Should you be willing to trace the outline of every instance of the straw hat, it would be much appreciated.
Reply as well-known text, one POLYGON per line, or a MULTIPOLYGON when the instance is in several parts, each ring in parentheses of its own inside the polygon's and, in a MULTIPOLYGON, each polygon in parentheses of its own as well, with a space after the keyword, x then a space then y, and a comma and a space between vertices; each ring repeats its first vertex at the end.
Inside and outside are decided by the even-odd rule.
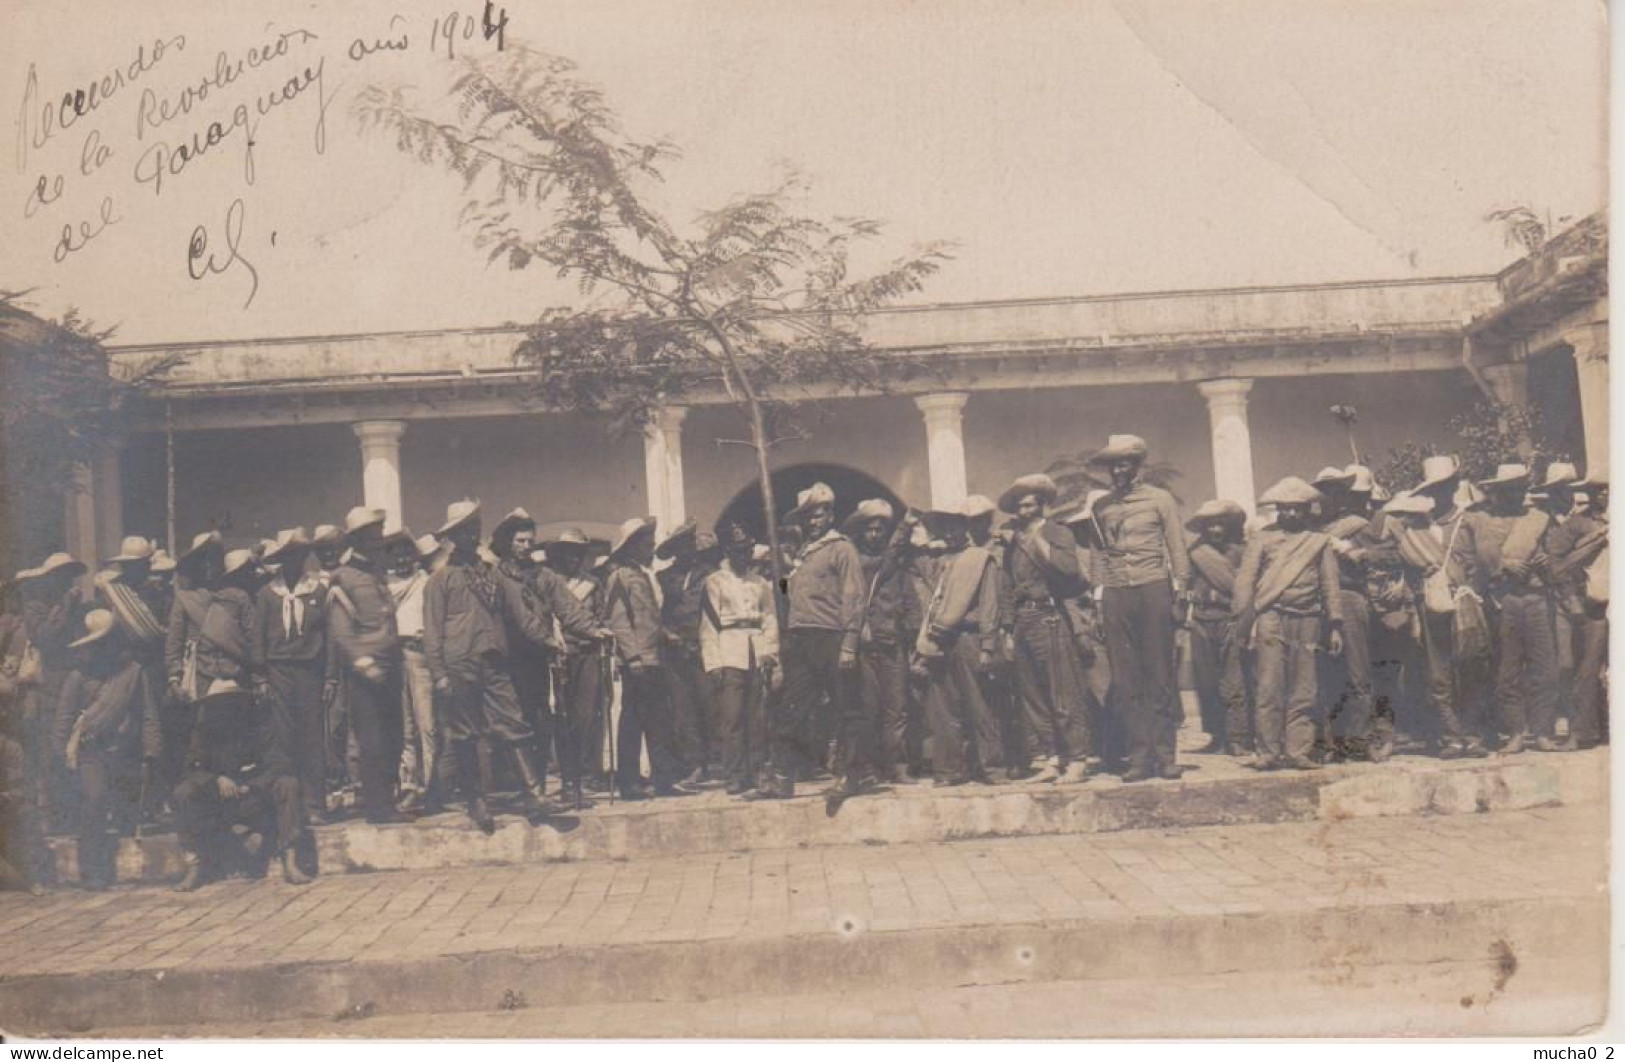
POLYGON ((1323 495, 1311 485, 1300 478, 1290 476, 1282 479, 1275 484, 1260 497, 1259 504, 1276 506, 1287 505, 1308 505, 1323 500, 1323 495))
POLYGON ((1057 485, 1051 477, 1043 473, 1022 475, 1012 482, 999 497, 998 506, 1003 512, 1014 513, 1021 498, 1030 495, 1037 495, 1045 505, 1052 505, 1059 493, 1057 485))
POLYGON ((1221 499, 1205 501, 1186 522, 1186 528, 1194 532, 1209 522, 1225 522, 1239 527, 1245 524, 1247 514, 1240 505, 1232 501, 1221 499))
POLYGON ((972 520, 997 512, 997 507, 993 501, 984 495, 974 494, 967 497, 962 506, 962 511, 967 518, 972 520))
POLYGON ((1108 464, 1122 460, 1144 461, 1148 454, 1148 447, 1144 439, 1136 435, 1128 434, 1114 434, 1109 436, 1106 447, 1092 455, 1088 460, 1087 464, 1098 465, 1108 464))
POLYGON ((629 518, 620 525, 608 555, 611 559, 618 557, 630 543, 645 536, 653 539, 657 521, 655 516, 649 516, 629 518))
POLYGON ((1607 490, 1609 486, 1609 473, 1605 470, 1588 473, 1584 479, 1576 481, 1572 485, 1574 490, 1582 492, 1589 492, 1597 490, 1607 490))
POLYGON ((311 543, 313 547, 342 544, 343 539, 343 532, 339 527, 331 524, 323 524, 314 527, 311 537, 311 543))
POLYGON ((80 648, 104 639, 115 630, 117 623, 114 613, 105 609, 95 609, 86 614, 83 621, 87 632, 76 640, 69 643, 69 648, 80 648))
POLYGON ((107 559, 107 563, 124 562, 136 562, 144 560, 150 560, 155 548, 152 542, 142 536, 125 536, 121 543, 120 552, 116 555, 107 559))
POLYGON ((344 531, 346 536, 354 537, 362 531, 374 526, 382 526, 386 521, 386 512, 382 509, 357 506, 349 510, 344 521, 344 531))
POLYGON ((222 575, 227 576, 234 574, 253 564, 255 560, 253 551, 249 549, 238 549, 229 551, 225 554, 222 575))
POLYGON ((1450 455, 1434 455, 1423 459, 1423 479, 1412 491, 1417 492, 1455 480, 1461 475, 1458 459, 1450 455))
POLYGON ((818 482, 798 493, 796 507, 786 515, 786 520, 793 521, 800 519, 808 510, 821 505, 833 506, 836 499, 832 488, 822 482, 818 482))
POLYGON ((312 542, 302 527, 292 527, 278 531, 261 559, 267 563, 278 563, 290 552, 311 548, 312 542))
POLYGON ((1498 466, 1495 473, 1492 477, 1479 481, 1478 485, 1484 489, 1507 488, 1527 485, 1531 475, 1530 469, 1523 463, 1503 463, 1498 466))
POLYGON ((868 499, 861 502, 842 525, 842 532, 850 537, 855 536, 867 522, 878 519, 889 525, 894 517, 894 511, 890 503, 883 499, 868 499))
POLYGON ((1374 493, 1375 483, 1373 474, 1369 467, 1358 463, 1348 465, 1343 471, 1343 474, 1351 479, 1351 484, 1347 489, 1355 493, 1374 493))
POLYGON ((435 533, 442 536, 476 518, 480 514, 481 505, 479 501, 474 499, 464 499, 448 504, 445 521, 435 533))
POLYGON ((222 547, 222 538, 218 531, 211 530, 199 533, 193 537, 190 545, 180 555, 178 559, 182 562, 190 561, 207 549, 222 547))
POLYGON ((1400 492, 1387 502, 1382 509, 1383 513, 1400 514, 1431 515, 1435 507, 1435 503, 1431 498, 1411 492, 1400 492))
POLYGON ((1347 470, 1329 466, 1321 469, 1310 483, 1316 489, 1322 491, 1333 490, 1344 491, 1352 488, 1355 481, 1355 475, 1347 470))
POLYGON ((167 574, 175 571, 179 565, 164 549, 160 548, 154 551, 150 565, 150 571, 155 574, 167 574))
POLYGON ((1544 479, 1539 483, 1537 489, 1544 491, 1567 486, 1577 486, 1579 482, 1578 470, 1575 465, 1569 462, 1552 462, 1547 465, 1544 479))
POLYGON ((71 577, 82 575, 87 569, 86 565, 76 560, 66 552, 56 552, 51 554, 36 567, 19 571, 14 578, 17 583, 30 579, 42 578, 57 572, 64 572, 71 577))
POLYGON ((533 531, 537 523, 524 507, 516 507, 505 515, 491 530, 490 537, 494 541, 506 535, 510 536, 528 525, 533 531))

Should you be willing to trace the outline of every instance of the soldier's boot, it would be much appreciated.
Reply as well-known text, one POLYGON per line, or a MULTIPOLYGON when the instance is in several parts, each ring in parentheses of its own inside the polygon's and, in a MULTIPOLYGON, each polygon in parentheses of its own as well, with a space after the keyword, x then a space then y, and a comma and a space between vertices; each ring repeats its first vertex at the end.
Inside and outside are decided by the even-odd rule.
POLYGON ((524 812, 531 825, 539 825, 546 820, 550 812, 545 789, 545 774, 539 770, 529 745, 516 744, 511 747, 514 763, 522 786, 524 812))
POLYGON ((1057 781, 1061 784, 1081 784, 1086 780, 1087 765, 1085 760, 1074 760, 1068 764, 1057 781))
POLYGON ((488 835, 495 832, 495 822, 486 802, 490 777, 489 758, 480 754, 481 750, 474 742, 464 741, 456 744, 456 757, 466 797, 468 815, 477 828, 488 835))
POLYGON ((185 872, 181 880, 174 887, 174 891, 186 893, 196 891, 206 882, 201 857, 194 851, 184 851, 182 855, 185 872))
POLYGON ((310 884, 313 879, 299 868, 294 849, 290 847, 283 851, 281 858, 282 871, 284 880, 289 884, 298 885, 310 884))

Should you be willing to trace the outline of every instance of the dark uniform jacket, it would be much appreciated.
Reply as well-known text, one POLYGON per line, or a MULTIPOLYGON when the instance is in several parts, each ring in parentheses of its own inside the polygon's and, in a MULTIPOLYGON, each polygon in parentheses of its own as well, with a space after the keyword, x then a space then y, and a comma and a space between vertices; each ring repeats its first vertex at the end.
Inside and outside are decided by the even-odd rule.
POLYGON ((328 629, 337 667, 347 670, 354 669, 359 661, 372 660, 387 669, 398 663, 401 651, 395 616, 395 602, 382 569, 353 549, 346 563, 331 573, 329 585, 328 629))
POLYGON ((1192 602, 1194 619, 1209 622, 1226 621, 1231 617, 1236 578, 1246 551, 1245 543, 1229 542, 1216 546, 1197 540, 1191 544, 1188 551, 1192 564, 1192 602))
POLYGON ((505 603, 510 596, 515 599, 511 609, 513 622, 527 633, 535 632, 534 618, 528 616, 513 581, 499 574, 496 568, 477 558, 454 554, 451 561, 431 575, 424 596, 424 635, 426 662, 436 683, 458 670, 461 666, 485 656, 507 659, 510 648, 507 636, 508 607, 505 603))
POLYGON ((708 577, 717 567, 713 564, 696 564, 683 571, 671 566, 658 574, 663 595, 662 610, 662 623, 667 643, 697 655, 699 651, 700 625, 705 598, 705 585, 708 577))
POLYGON ((256 619, 259 636, 255 645, 256 661, 260 667, 276 661, 301 662, 325 661, 328 657, 327 618, 329 587, 323 579, 306 575, 289 592, 291 599, 282 592, 287 589, 280 576, 259 590, 256 599, 256 619))
POLYGON ((1078 595, 1083 585, 1074 535, 1064 527, 1047 520, 1034 529, 1015 533, 1003 549, 1002 567, 1009 580, 1011 601, 1018 611, 1025 605, 1046 605, 1058 608, 1066 599, 1078 595))
POLYGON ((876 555, 860 554, 861 568, 867 603, 859 644, 889 647, 909 644, 917 634, 923 621, 923 611, 911 574, 902 559, 889 552, 876 555))
POLYGON ((660 661, 661 631, 661 610, 651 575, 636 565, 618 564, 610 572, 605 585, 605 624, 614 634, 618 654, 624 663, 655 667, 660 661))

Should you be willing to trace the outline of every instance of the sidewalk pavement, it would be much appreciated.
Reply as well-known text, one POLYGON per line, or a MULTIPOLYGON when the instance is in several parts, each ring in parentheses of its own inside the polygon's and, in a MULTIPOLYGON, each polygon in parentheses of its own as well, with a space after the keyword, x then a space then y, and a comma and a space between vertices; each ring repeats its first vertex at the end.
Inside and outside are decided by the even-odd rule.
POLYGON ((150 887, 121 887, 102 894, 66 890, 41 897, 0 895, 0 988, 23 977, 138 971, 234 970, 275 964, 409 962, 492 951, 835 935, 848 937, 930 928, 1309 911, 1328 907, 1559 898, 1594 899, 1606 892, 1606 805, 1590 805, 1445 817, 1402 817, 1017 838, 956 843, 840 846, 639 860, 330 876, 302 888, 277 880, 223 882, 188 895, 150 887))

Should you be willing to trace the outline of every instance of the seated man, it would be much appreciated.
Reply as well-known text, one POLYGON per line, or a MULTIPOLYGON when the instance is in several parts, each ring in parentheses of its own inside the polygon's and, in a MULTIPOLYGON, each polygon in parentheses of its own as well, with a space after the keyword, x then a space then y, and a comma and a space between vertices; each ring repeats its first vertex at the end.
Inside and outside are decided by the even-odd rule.
MULTIPOLYGON (((222 872, 234 826, 244 826, 267 842, 260 850, 278 855, 286 882, 304 885, 311 880, 297 865, 294 849, 306 826, 299 779, 290 753, 286 728, 279 726, 263 692, 259 697, 234 678, 216 679, 199 702, 184 774, 173 799, 186 872, 176 891, 193 891, 222 872)), ((243 551, 234 551, 226 560, 227 573, 249 566, 243 551)), ((222 630, 220 642, 234 641, 222 630)))

